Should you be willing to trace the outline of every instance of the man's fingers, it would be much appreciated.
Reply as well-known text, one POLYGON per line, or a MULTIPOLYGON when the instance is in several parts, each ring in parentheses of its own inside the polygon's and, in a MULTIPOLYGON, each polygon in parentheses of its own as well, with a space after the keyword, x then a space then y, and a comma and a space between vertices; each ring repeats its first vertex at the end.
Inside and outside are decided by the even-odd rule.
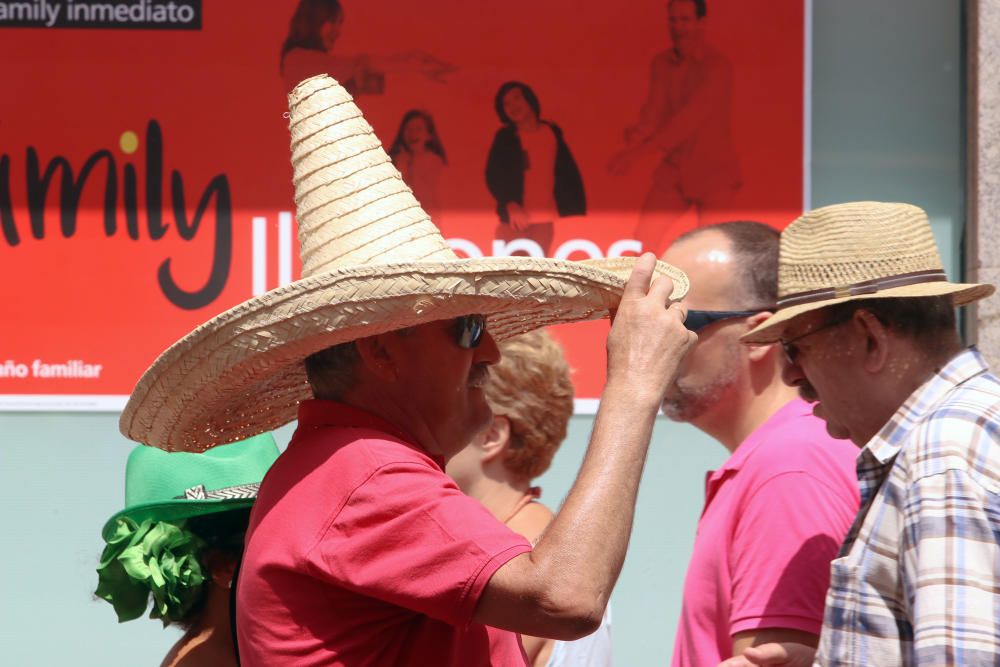
POLYGON ((753 664, 748 661, 742 656, 736 656, 719 663, 718 667, 753 667, 753 664))
MULTIPOLYGON (((670 297, 672 295, 674 288, 672 280, 667 276, 660 275, 654 278, 650 287, 649 292, 650 296, 656 299, 665 306, 669 305, 670 297)), ((685 309, 684 314, 687 314, 685 309)))
POLYGON ((790 656, 784 645, 779 643, 766 643, 758 646, 747 648, 744 652, 743 656, 752 663, 756 665, 780 665, 789 661, 790 656))
POLYGON ((656 260, 656 256, 652 253, 645 253, 638 258, 633 268, 631 274, 625 286, 622 299, 641 299, 647 294, 654 271, 656 260))

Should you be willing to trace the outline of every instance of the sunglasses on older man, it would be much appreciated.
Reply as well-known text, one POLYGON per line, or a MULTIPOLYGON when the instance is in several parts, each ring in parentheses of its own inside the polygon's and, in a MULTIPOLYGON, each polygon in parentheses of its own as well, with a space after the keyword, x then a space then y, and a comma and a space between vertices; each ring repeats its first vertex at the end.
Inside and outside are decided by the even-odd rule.
POLYGON ((479 314, 471 314, 455 318, 454 329, 455 341, 458 346, 465 349, 474 349, 479 345, 486 331, 486 316, 479 314))
POLYGON ((761 309, 738 311, 720 311, 698 310, 689 310, 684 323, 686 328, 691 331, 696 332, 716 322, 732 319, 745 318, 762 312, 766 312, 772 310, 771 308, 761 308, 761 309))

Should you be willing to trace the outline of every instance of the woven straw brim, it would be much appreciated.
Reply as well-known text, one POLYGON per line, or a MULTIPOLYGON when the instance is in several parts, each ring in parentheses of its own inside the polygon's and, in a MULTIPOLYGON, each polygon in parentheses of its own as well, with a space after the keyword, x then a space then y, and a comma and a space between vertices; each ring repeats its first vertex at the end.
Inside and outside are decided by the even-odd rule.
POLYGON ((950 294, 956 307, 964 305, 989 296, 995 292, 994 286, 989 284, 971 284, 940 282, 928 282, 887 289, 876 293, 838 298, 796 305, 781 309, 754 329, 741 337, 740 341, 745 344, 769 344, 779 342, 785 331, 795 318, 818 309, 850 301, 890 298, 943 296, 950 294))
POLYGON ((118 512, 109 519, 102 528, 102 537, 106 542, 113 536, 117 519, 121 517, 128 517, 139 523, 147 519, 153 519, 157 521, 176 522, 186 519, 205 515, 251 507, 256 500, 252 498, 228 499, 216 498, 214 499, 199 499, 195 500, 183 499, 145 503, 118 512))
MULTIPOLYGON (((164 450, 197 452, 276 428, 296 418, 297 403, 312 396, 301 361, 308 355, 333 345, 415 325, 471 313, 486 314, 489 332, 497 341, 544 326, 605 317, 618 303, 635 259, 625 258, 579 262, 514 257, 351 267, 306 278, 250 300, 210 320, 166 350, 141 377, 122 414, 119 428, 126 437, 164 450)), ((673 301, 684 297, 689 286, 685 274, 660 261, 656 271, 674 280, 673 301)))

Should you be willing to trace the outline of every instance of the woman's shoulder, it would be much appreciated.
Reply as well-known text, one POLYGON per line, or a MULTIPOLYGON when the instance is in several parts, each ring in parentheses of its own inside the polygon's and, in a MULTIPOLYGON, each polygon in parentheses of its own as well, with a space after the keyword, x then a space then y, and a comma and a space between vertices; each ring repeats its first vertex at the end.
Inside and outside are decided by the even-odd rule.
POLYGON ((541 502, 531 502, 526 505, 512 518, 508 522, 508 527, 515 532, 522 535, 530 542, 534 544, 547 527, 554 517, 553 512, 541 502))

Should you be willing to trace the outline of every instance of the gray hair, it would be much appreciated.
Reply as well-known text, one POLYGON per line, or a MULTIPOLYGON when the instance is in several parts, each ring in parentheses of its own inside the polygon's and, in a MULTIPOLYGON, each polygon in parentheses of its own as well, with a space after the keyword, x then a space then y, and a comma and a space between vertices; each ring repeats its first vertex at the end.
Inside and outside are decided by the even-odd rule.
POLYGON ((304 362, 307 377, 315 397, 320 399, 339 400, 357 384, 357 368, 360 361, 360 356, 354 340, 323 349, 307 357, 304 362))

